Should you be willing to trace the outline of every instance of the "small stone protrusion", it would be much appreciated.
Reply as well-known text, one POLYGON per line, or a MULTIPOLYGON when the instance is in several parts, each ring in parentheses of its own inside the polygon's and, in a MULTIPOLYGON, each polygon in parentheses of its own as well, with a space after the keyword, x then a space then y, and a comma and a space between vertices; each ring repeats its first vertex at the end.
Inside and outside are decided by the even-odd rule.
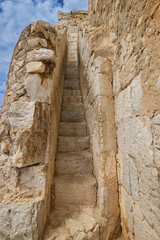
POLYGON ((2 143, 1 147, 1 151, 5 154, 9 154, 9 146, 10 146, 9 142, 5 142, 3 143, 2 143))
POLYGON ((43 62, 39 61, 40 62, 36 61, 35 62, 31 62, 26 65, 27 72, 30 73, 43 73, 45 70, 45 64, 43 62))

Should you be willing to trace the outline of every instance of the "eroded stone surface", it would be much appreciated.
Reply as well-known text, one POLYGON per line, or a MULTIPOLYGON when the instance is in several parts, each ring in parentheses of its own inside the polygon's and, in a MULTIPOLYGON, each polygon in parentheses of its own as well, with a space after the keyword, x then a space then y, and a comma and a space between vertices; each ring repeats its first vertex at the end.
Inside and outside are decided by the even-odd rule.
POLYGON ((70 206, 72 207, 58 207, 55 211, 51 212, 51 213, 48 224, 45 230, 43 238, 45 240, 54 239, 58 240, 62 239, 66 240, 70 238, 77 240, 80 239, 84 240, 82 239, 98 240, 102 239, 104 228, 105 230, 105 225, 107 224, 107 220, 101 216, 100 212, 97 208, 83 207, 76 207, 70 206))
POLYGON ((9 112, 9 122, 12 127, 26 127, 31 128, 33 124, 34 115, 35 111, 35 102, 20 102, 16 101, 18 102, 13 102, 10 107, 9 112))
POLYGON ((53 50, 42 48, 38 49, 40 50, 34 50, 27 53, 26 61, 30 62, 31 61, 42 61, 51 62, 55 61, 55 54, 53 50))
POLYGON ((63 27, 60 33, 47 23, 41 21, 32 24, 23 31, 16 46, 12 59, 8 76, 7 87, 3 106, 1 111, 0 128, 0 223, 0 239, 32 239, 37 240, 42 238, 43 231, 50 208, 50 196, 53 173, 53 168, 56 151, 56 142, 58 131, 54 130, 54 134, 50 137, 50 132, 54 129, 58 129, 58 125, 60 116, 60 105, 62 97, 62 85, 64 74, 63 65, 65 61, 65 49, 66 35, 63 27), (55 58, 55 52, 52 50, 55 49, 58 57, 56 64, 53 62, 55 58), (50 145, 52 141, 52 151, 50 151, 50 145), (59 39, 57 44, 55 38, 59 39), (51 114, 51 107, 54 114, 51 114), (55 101, 55 92, 57 104, 55 101))
POLYGON ((31 62, 27 64, 26 67, 28 73, 43 73, 45 70, 45 64, 42 62, 31 62))
POLYGON ((55 204, 59 206, 78 205, 86 205, 95 206, 96 204, 96 181, 94 177, 93 176, 81 175, 70 176, 64 175, 66 176, 59 176, 55 178, 55 204))

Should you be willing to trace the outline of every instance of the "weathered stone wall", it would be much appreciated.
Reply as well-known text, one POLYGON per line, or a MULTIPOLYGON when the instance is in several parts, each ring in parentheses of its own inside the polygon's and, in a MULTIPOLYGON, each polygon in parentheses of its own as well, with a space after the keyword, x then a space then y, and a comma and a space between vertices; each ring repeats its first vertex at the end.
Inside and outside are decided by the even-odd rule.
POLYGON ((104 34, 108 40, 115 45, 115 49, 112 60, 113 90, 115 102, 115 115, 117 132, 118 152, 117 156, 119 180, 119 192, 121 212, 121 219, 123 234, 126 239, 153 239, 157 240, 160 239, 160 210, 159 206, 160 200, 160 163, 159 142, 160 134, 159 130, 160 120, 160 108, 159 110, 160 97, 159 78, 160 54, 159 50, 160 46, 160 2, 155 0, 146 1, 148 0, 139 1, 135 0, 127 1, 107 1, 103 0, 95 1, 93 0, 89 2, 90 15, 94 26, 100 27, 104 26, 104 34))
POLYGON ((58 29, 51 27, 48 23, 40 21, 29 25, 22 33, 16 45, 10 66, 7 83, 7 87, 1 113, 0 136, 0 143, 1 147, 0 152, 0 239, 41 239, 47 216, 49 212, 50 206, 51 185, 53 181, 54 163, 57 145, 57 139, 58 127, 60 115, 65 63, 66 43, 66 34, 65 30, 59 27, 58 29))
MULTIPOLYGON (((112 56, 106 53, 104 49, 106 46, 107 42, 98 38, 102 35, 103 30, 94 27, 87 22, 82 24, 80 27, 79 36, 79 44, 80 66, 81 66, 80 73, 80 78, 83 97, 90 136, 93 154, 94 173, 98 183, 98 202, 102 215, 106 217, 107 221, 106 227, 104 233, 103 239, 115 239, 116 234, 119 232, 119 219, 118 196, 116 157, 117 150, 114 111, 112 83, 112 56)), ((113 46, 110 46, 110 52, 113 46)))

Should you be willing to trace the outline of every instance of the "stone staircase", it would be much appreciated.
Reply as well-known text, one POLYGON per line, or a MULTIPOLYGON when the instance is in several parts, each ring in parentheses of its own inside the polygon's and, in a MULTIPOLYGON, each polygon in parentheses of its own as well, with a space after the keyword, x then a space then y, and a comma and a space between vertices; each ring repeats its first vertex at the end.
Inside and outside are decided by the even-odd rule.
POLYGON ((46 227, 43 239, 47 240, 52 239, 60 240, 75 239, 75 240, 82 239, 99 239, 93 237, 99 230, 99 223, 105 220, 100 215, 98 208, 96 208, 96 203, 97 187, 96 180, 93 174, 92 154, 90 149, 90 145, 82 98, 79 80, 78 57, 77 51, 78 29, 77 27, 69 27, 68 34, 68 56, 67 67, 65 76, 63 98, 62 104, 61 121, 59 127, 58 147, 57 151, 55 173, 56 175, 54 184, 55 204, 54 208, 51 213, 48 223, 46 227))
POLYGON ((56 167, 55 190, 55 206, 82 205, 87 205, 96 206, 96 181, 92 174, 92 155, 90 149, 89 137, 87 134, 87 130, 81 92, 80 90, 79 75, 78 63, 77 44, 78 36, 77 27, 70 27, 68 31, 68 56, 67 65, 64 84, 64 91, 63 96, 61 118, 59 134, 58 141, 58 148, 56 160, 56 167))

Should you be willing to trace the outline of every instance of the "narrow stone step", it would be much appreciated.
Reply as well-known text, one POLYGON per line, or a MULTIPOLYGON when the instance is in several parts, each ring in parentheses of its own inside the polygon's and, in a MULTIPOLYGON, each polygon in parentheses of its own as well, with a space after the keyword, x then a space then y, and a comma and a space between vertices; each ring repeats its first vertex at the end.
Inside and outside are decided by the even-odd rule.
POLYGON ((66 73, 70 73, 71 71, 71 73, 74 72, 79 73, 79 71, 78 67, 69 67, 66 69, 66 73))
POLYGON ((61 206, 74 205, 90 205, 95 206, 96 202, 96 181, 94 177, 86 175, 80 175, 72 176, 68 175, 70 176, 59 176, 55 178, 55 205, 61 206))
POLYGON ((81 91, 79 90, 64 90, 63 92, 63 96, 81 96, 81 91))
POLYGON ((68 46, 68 53, 70 53, 72 51, 76 51, 77 53, 78 49, 78 46, 76 45, 70 45, 73 43, 70 42, 68 46))
POLYGON ((65 111, 70 111, 75 110, 76 111, 83 110, 83 104, 81 103, 74 103, 70 102, 69 104, 63 103, 62 106, 62 110, 65 111))
POLYGON ((68 59, 72 58, 71 59, 73 58, 77 60, 78 60, 78 58, 77 53, 69 53, 68 55, 68 59))
MULTIPOLYGON (((65 81, 75 81, 73 82, 78 81, 79 84, 79 77, 77 74, 77 76, 69 75, 65 75, 65 81)), ((81 85, 77 85, 79 86, 81 85)))
POLYGON ((68 68, 66 71, 65 75, 76 75, 76 77, 79 73, 78 69, 77 71, 76 68, 68 68))
POLYGON ((68 50, 68 54, 77 54, 77 49, 75 49, 69 48, 68 50))
POLYGON ((68 46, 68 53, 70 53, 74 51, 78 52, 78 46, 76 45, 74 46, 68 46))
POLYGON ((85 136, 87 135, 87 131, 86 122, 60 122, 59 133, 60 136, 85 136))
POLYGON ((62 153, 58 153, 56 157, 56 175, 70 175, 79 174, 91 174, 93 169, 92 168, 92 154, 88 151, 82 151, 80 152, 76 152, 62 153))
POLYGON ((68 43, 77 43, 78 38, 76 37, 68 37, 68 43))
POLYGON ((67 38, 69 42, 76 42, 77 44, 78 36, 79 35, 73 35, 69 34, 67 38))
POLYGON ((80 110, 76 111, 62 111, 61 114, 61 122, 83 122, 85 120, 84 115, 84 111, 80 110))
POLYGON ((72 102, 73 103, 82 103, 82 96, 63 96, 63 103, 68 103, 72 102))
POLYGON ((75 90, 79 90, 80 88, 79 81, 75 80, 65 80, 64 83, 64 89, 75 90))
POLYGON ((68 48, 74 48, 76 46, 77 48, 77 42, 75 41, 68 41, 68 48))
POLYGON ((78 61, 68 61, 67 64, 68 67, 77 67, 78 65, 78 61))
POLYGON ((70 74, 72 73, 68 74, 65 74, 65 80, 69 80, 67 81, 71 80, 75 80, 79 82, 79 74, 73 73, 75 74, 70 74))
POLYGON ((75 61, 75 62, 78 61, 78 57, 70 56, 68 56, 68 61, 72 61, 70 62, 75 61))
POLYGON ((69 31, 68 36, 73 37, 77 36, 78 38, 78 33, 72 32, 70 32, 69 31))
POLYGON ((87 137, 77 137, 73 136, 75 137, 67 136, 59 136, 58 139, 58 152, 79 152, 84 150, 88 150, 90 145, 89 144, 89 139, 88 135, 87 137))

